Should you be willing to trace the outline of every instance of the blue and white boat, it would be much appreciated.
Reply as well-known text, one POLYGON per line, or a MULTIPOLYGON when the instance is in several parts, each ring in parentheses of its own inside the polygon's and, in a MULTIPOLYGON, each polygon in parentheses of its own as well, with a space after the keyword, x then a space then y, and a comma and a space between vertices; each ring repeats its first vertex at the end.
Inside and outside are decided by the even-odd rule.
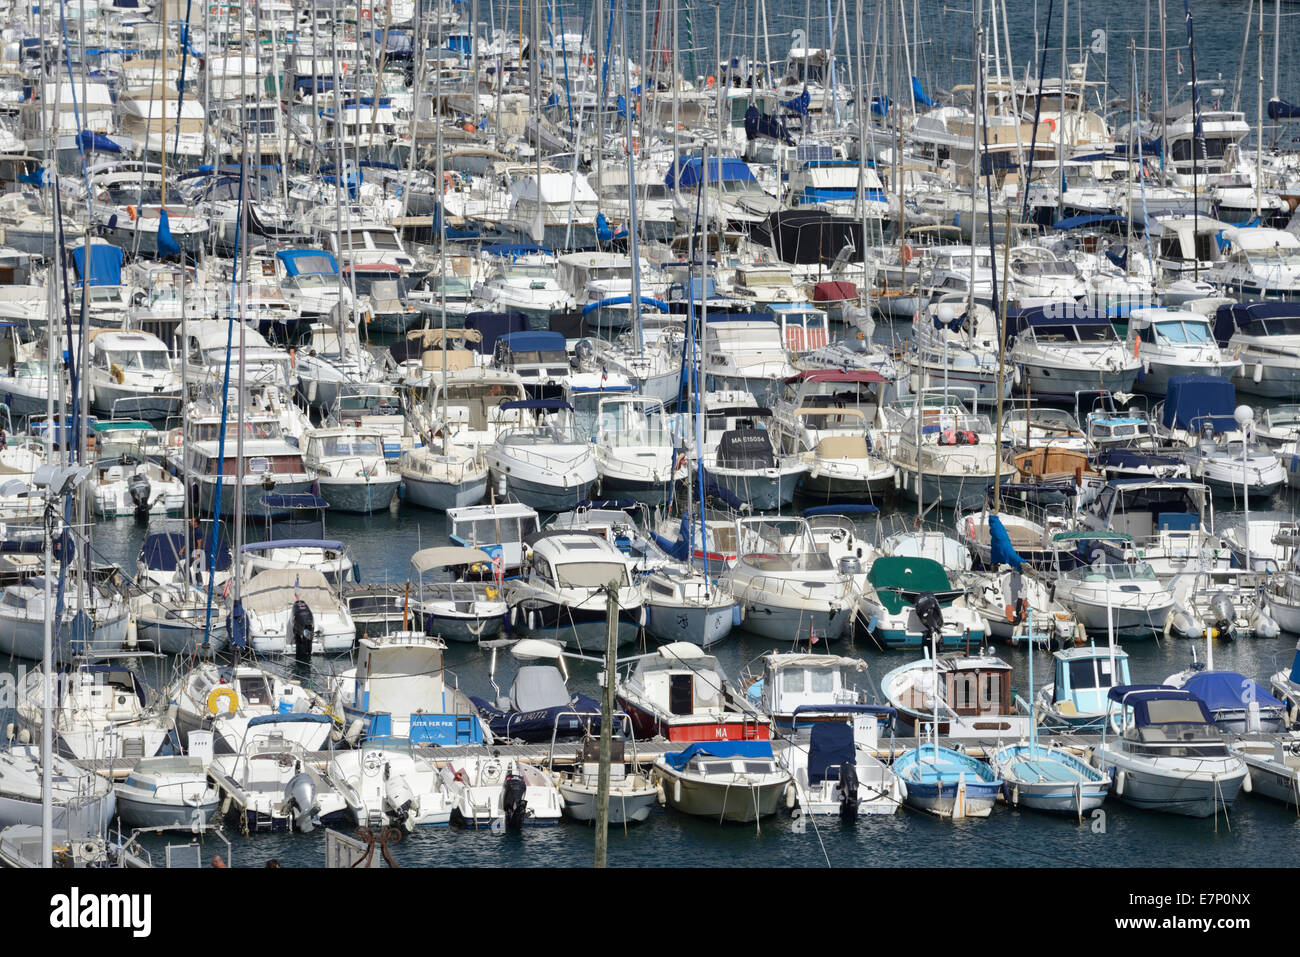
POLYGON ((988 765, 962 752, 940 746, 935 742, 905 751, 895 759, 892 768, 905 787, 904 800, 911 806, 939 816, 956 819, 968 817, 989 817, 1002 786, 1002 781, 988 765))
POLYGON ((987 639, 987 623, 984 617, 965 604, 964 590, 953 587, 943 566, 933 559, 907 556, 882 556, 873 562, 869 575, 870 588, 860 596, 857 613, 877 643, 886 648, 921 647, 925 644, 925 624, 917 615, 916 604, 925 595, 932 595, 938 602, 942 618, 939 643, 946 650, 981 647, 987 639))
MULTIPOLYGON (((598 701, 580 693, 570 693, 566 684, 562 647, 558 642, 533 639, 520 639, 510 649, 511 656, 520 664, 507 695, 497 697, 495 704, 477 696, 470 698, 496 738, 516 739, 529 743, 541 743, 578 738, 598 734, 601 722, 601 706, 598 701)), ((495 691, 496 656, 494 652, 489 677, 495 691)))
POLYGON ((1108 697, 1122 707, 1124 718, 1123 733, 1116 735, 1103 733, 1102 741, 1092 752, 1091 762, 1112 778, 1114 795, 1132 806, 1194 817, 1209 817, 1232 803, 1249 774, 1244 759, 1229 750, 1227 741, 1202 701, 1187 691, 1158 685, 1124 685, 1111 688, 1108 697))
POLYGON ((438 638, 412 632, 397 632, 381 638, 364 637, 357 642, 357 665, 329 678, 329 695, 334 704, 334 713, 344 713, 348 742, 390 740, 435 745, 478 745, 493 741, 469 697, 448 681, 443 664, 444 643, 438 638))
POLYGON ((797 707, 792 720, 793 733, 788 747, 778 756, 778 762, 789 771, 794 782, 798 806, 804 815, 838 815, 844 822, 851 822, 861 814, 892 814, 902 806, 904 788, 896 772, 873 755, 878 745, 881 723, 888 724, 894 709, 876 705, 807 705, 797 707))
POLYGON ((1287 707, 1257 682, 1239 673, 1230 671, 1198 670, 1188 676, 1174 675, 1165 683, 1189 691, 1205 704, 1217 726, 1227 734, 1283 733, 1288 728, 1287 707))
MULTIPOLYGON (((1010 804, 1053 813, 1074 813, 1080 822, 1085 814, 1104 803, 1110 785, 1109 778, 1078 757, 1055 746, 1038 744, 1036 723, 1031 716, 1028 740, 1001 748, 988 757, 990 767, 1002 778, 1004 799, 1010 804)), ((1029 682, 1031 697, 1033 689, 1034 652, 1031 647, 1028 658, 1029 682)))
POLYGON ((1053 651, 1054 680, 1041 687, 1033 697, 1034 709, 1038 722, 1048 729, 1076 732, 1098 732, 1115 709, 1107 697, 1111 687, 1130 683, 1128 654, 1117 646, 1101 647, 1089 646, 1053 651))

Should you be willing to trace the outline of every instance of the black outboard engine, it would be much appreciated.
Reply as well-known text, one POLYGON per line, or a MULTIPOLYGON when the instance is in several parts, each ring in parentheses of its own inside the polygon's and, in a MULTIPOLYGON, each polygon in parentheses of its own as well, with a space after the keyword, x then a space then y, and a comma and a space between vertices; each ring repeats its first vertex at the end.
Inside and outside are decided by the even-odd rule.
POLYGON ((145 475, 137 472, 130 477, 127 483, 127 490, 134 506, 134 515, 137 521, 145 521, 149 518, 150 508, 151 484, 145 475))
POLYGON ((933 593, 927 592, 919 596, 914 606, 919 621, 924 631, 924 638, 926 642, 942 633, 943 625, 942 607, 933 593))
POLYGON ((1212 596, 1209 605, 1209 615, 1220 638, 1231 640, 1235 639, 1234 628, 1236 615, 1236 611, 1230 596, 1224 591, 1219 591, 1212 596))
POLYGON ((525 797, 527 786, 523 777, 517 773, 512 772, 507 775, 502 787, 502 809, 505 819, 506 829, 511 830, 519 830, 528 815, 527 803, 525 797))
POLYGON ((856 821, 858 816, 859 784, 855 763, 845 763, 840 766, 839 780, 840 798, 840 818, 842 822, 851 823, 856 821))
POLYGON ((314 635, 314 616, 310 608, 304 600, 297 598, 294 603, 291 610, 291 625, 295 656, 300 660, 310 660, 314 635))

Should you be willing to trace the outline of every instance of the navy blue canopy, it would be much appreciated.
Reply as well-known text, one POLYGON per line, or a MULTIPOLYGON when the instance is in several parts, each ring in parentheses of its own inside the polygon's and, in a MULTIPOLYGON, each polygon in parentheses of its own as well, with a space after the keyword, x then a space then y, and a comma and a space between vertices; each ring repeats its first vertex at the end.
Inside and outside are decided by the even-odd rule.
POLYGON ((761 136, 779 141, 789 145, 794 145, 794 140, 790 135, 784 121, 776 116, 761 112, 756 106, 750 105, 747 110, 744 122, 747 140, 752 140, 761 136))
POLYGON ((704 179, 709 183, 736 181, 756 182, 756 178, 746 163, 739 159, 727 157, 722 157, 720 165, 717 157, 710 158, 706 168, 703 164, 700 156, 681 157, 668 171, 664 183, 670 189, 679 186, 686 188, 698 187, 704 179))
POLYGON ((1271 695, 1262 685, 1236 672, 1220 671, 1203 671, 1194 675, 1184 683, 1183 688, 1197 697, 1213 712, 1246 708, 1250 701, 1256 701, 1261 708, 1283 708, 1283 703, 1271 695))
POLYGON ((499 337, 511 352, 541 352, 545 351, 556 352, 565 352, 566 344, 565 337, 560 333, 549 330, 527 330, 507 333, 499 337))
POLYGON ((722 758, 765 758, 770 759, 774 757, 770 741, 718 741, 693 743, 680 752, 663 755, 666 765, 680 771, 697 754, 722 758))
POLYGON ((474 350, 484 355, 494 355, 496 342, 501 336, 514 332, 526 331, 530 328, 528 319, 522 312, 491 312, 486 311, 467 314, 464 324, 464 328, 478 330, 481 334, 480 342, 470 345, 474 350))
POLYGON ((306 712, 308 713, 275 713, 258 716, 250 719, 247 724, 248 728, 271 724, 284 723, 332 723, 332 719, 326 714, 306 712))
MULTIPOLYGON (((148 569, 156 571, 175 571, 191 552, 187 545, 186 533, 180 530, 148 533, 141 547, 140 559, 148 569)), ((232 556, 227 544, 223 538, 219 543, 215 570, 222 571, 231 568, 232 556)), ((206 559, 211 540, 211 533, 205 530, 198 533, 194 547, 202 548, 206 559)))
POLYGON ((346 544, 338 540, 316 539, 303 538, 301 539, 282 539, 260 542, 248 543, 242 546, 241 552, 260 552, 280 548, 295 547, 299 548, 314 547, 330 550, 342 550, 346 544))
POLYGON ((1198 432, 1209 422, 1216 434, 1236 430, 1238 426, 1233 416, 1235 408, 1235 389, 1230 380, 1224 377, 1201 375, 1172 376, 1168 384, 1166 400, 1163 407, 1162 422, 1166 429, 1176 428, 1198 432))
POLYGON ((1269 335, 1281 333, 1291 334, 1300 333, 1300 302, 1262 301, 1220 306, 1216 313, 1214 325, 1214 336, 1221 345, 1225 345, 1237 329, 1248 335, 1269 335))
POLYGON ((1271 99, 1267 106, 1267 110, 1268 116, 1271 120, 1300 118, 1300 108, 1281 99, 1271 99))
MULTIPOLYGON (((120 247, 108 244, 97 244, 90 247, 90 257, 89 284, 93 286, 106 285, 113 286, 121 284, 121 275, 124 253, 120 247)), ((77 244, 72 250, 73 264, 79 279, 86 282, 85 256, 86 246, 77 244)))
POLYGON ((879 510, 876 506, 869 504, 846 504, 842 505, 823 505, 806 508, 802 513, 804 517, 811 517, 821 515, 860 515, 877 514, 879 510))
POLYGON ((1082 228, 1096 228, 1102 226, 1127 224, 1128 220, 1126 217, 1112 214, 1088 214, 1064 218, 1054 223, 1054 228, 1060 230, 1070 230, 1082 228))
POLYGON ((501 403, 500 408, 504 410, 517 409, 540 410, 547 410, 551 411, 566 410, 572 411, 573 407, 565 401, 556 399, 528 399, 501 403))
POLYGON ((814 786, 828 779, 838 779, 841 766, 855 765, 854 727, 846 722, 816 722, 811 726, 807 770, 809 786, 814 786))
POLYGON ((1172 722, 1156 708, 1154 712, 1152 706, 1162 702, 1179 702, 1193 704, 1200 713, 1202 723, 1213 724, 1212 719, 1203 701, 1186 690, 1160 685, 1120 685, 1111 687, 1108 694, 1109 699, 1133 708, 1135 724, 1140 727, 1154 724, 1171 723, 1188 723, 1186 718, 1180 716, 1172 722))
POLYGON ((106 136, 87 130, 82 130, 77 137, 77 141, 83 150, 93 150, 101 152, 121 153, 121 146, 106 136))

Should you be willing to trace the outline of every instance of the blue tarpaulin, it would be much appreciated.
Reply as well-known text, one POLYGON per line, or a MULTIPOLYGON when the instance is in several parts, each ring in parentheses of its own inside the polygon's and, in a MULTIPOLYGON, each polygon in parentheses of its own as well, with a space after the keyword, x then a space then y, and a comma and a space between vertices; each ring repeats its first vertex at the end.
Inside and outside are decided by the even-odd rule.
POLYGON ((158 253, 162 256, 178 256, 181 252, 181 248, 178 242, 174 238, 170 229, 168 210, 162 209, 159 214, 159 222, 157 236, 158 253))
POLYGON ((927 96, 918 77, 911 77, 913 98, 916 104, 927 107, 934 107, 938 105, 934 100, 927 96))
POLYGON ((121 147, 115 142, 106 136, 87 130, 82 130, 77 137, 77 141, 83 150, 92 150, 102 152, 121 153, 121 147))
MULTIPOLYGON (((121 285, 121 272, 124 255, 121 248, 108 244, 97 244, 90 247, 91 251, 89 285, 112 286, 121 285)), ((76 245, 72 251, 74 267, 79 279, 86 281, 85 258, 85 245, 76 245)))
POLYGON ((609 225, 606 217, 602 211, 597 217, 596 228, 597 238, 602 242, 610 242, 614 240, 625 238, 628 236, 628 230, 625 226, 616 233, 609 225))
POLYGON ((781 101, 780 105, 784 108, 796 114, 803 115, 807 115, 811 99, 808 89, 805 87, 799 96, 785 101, 781 101))
POLYGON ((1009 535, 1000 519, 997 515, 990 514, 988 521, 990 537, 990 560, 992 565, 1010 565, 1015 571, 1019 571, 1024 562, 1015 550, 1010 540, 1009 535))
POLYGON ((745 118, 745 127, 747 140, 752 140, 762 136, 782 142, 788 145, 794 145, 794 140, 790 135, 784 122, 778 117, 761 112, 756 106, 752 105, 747 110, 745 118))
POLYGON ((549 330, 529 330, 508 333, 500 337, 511 352, 535 352, 552 351, 564 352, 566 347, 566 340, 562 334, 549 330))
POLYGON ((1161 423, 1168 429, 1176 428, 1199 433, 1209 421, 1215 433, 1235 431, 1238 427, 1233 414, 1235 410, 1235 388, 1229 379, 1217 376, 1189 375, 1170 377, 1161 423))
POLYGON ((720 165, 717 157, 710 157, 707 168, 702 170, 702 159, 697 156, 680 158, 676 165, 670 168, 665 178, 665 185, 671 189, 679 185, 684 188, 698 187, 704 179, 709 183, 735 181, 756 182, 756 178, 746 163, 739 159, 723 157, 720 165))
POLYGON ((30 172, 19 174, 17 178, 19 182, 32 186, 38 189, 43 188, 45 184, 45 172, 44 167, 38 167, 30 172))
POLYGON ((1283 704, 1258 683, 1236 672, 1214 671, 1202 671, 1185 681, 1183 688, 1196 696, 1212 711, 1245 709, 1251 700, 1257 702, 1260 708, 1282 708, 1283 704))
POLYGON ((698 754, 720 758, 774 758, 770 741, 717 741, 715 742, 701 742, 692 744, 682 751, 664 755, 664 762, 676 770, 682 770, 693 756, 698 754))
POLYGON ((841 766, 855 766, 854 727, 845 721, 816 722, 811 726, 807 764, 808 785, 813 786, 827 780, 838 780, 841 766))

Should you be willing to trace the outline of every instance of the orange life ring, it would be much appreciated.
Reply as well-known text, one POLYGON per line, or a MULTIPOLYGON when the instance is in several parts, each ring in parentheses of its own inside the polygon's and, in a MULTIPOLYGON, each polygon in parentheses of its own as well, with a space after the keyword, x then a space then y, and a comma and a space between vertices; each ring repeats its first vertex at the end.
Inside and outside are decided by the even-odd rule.
POLYGON ((713 89, 715 85, 715 77, 711 75, 706 77, 706 81, 708 89, 713 89))
POLYGON ((914 258, 915 254, 915 250, 910 245, 904 244, 900 250, 900 260, 905 265, 910 264, 914 258))
POLYGON ((126 210, 129 218, 133 223, 137 219, 137 215, 136 208, 132 205, 128 205, 126 210))
POLYGON ((1056 119, 1050 118, 1045 118, 1044 122, 1047 123, 1052 131, 1055 132, 1057 128, 1056 119))

